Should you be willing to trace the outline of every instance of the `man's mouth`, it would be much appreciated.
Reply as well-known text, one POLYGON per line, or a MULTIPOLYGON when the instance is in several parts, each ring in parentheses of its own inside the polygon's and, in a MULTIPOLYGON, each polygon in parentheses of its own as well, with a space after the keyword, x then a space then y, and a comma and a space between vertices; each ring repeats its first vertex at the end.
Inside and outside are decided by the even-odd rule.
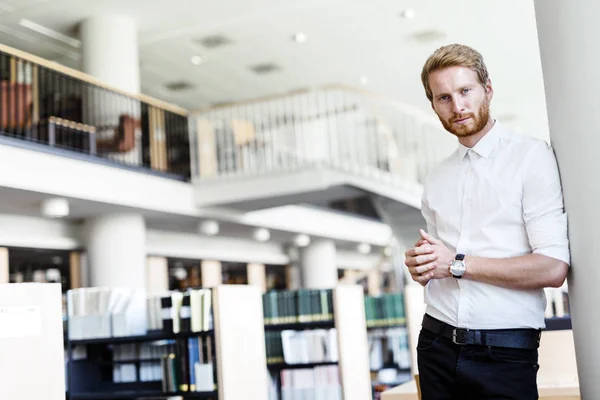
POLYGON ((467 122, 471 117, 464 117, 466 118, 457 119, 452 122, 459 124, 463 124, 467 122))

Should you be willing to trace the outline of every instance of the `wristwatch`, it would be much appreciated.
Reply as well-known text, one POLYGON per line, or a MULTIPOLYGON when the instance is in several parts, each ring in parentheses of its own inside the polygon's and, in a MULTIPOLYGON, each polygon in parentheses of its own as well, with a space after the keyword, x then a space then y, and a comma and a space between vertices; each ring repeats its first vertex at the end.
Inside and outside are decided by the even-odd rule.
POLYGON ((451 263, 449 268, 451 273, 454 278, 461 279, 464 274, 466 270, 465 255, 463 254, 456 254, 455 258, 451 263))

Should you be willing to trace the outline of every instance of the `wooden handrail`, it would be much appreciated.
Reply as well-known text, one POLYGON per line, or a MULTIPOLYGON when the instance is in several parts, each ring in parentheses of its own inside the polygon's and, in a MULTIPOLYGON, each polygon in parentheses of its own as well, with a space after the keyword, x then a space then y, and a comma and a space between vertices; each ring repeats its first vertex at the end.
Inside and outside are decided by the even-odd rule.
POLYGON ((146 95, 131 93, 109 85, 94 77, 85 73, 50 61, 45 59, 5 45, 0 43, 0 51, 21 59, 69 76, 84 82, 133 98, 150 105, 183 116, 188 116, 189 111, 183 108, 154 98, 146 95))

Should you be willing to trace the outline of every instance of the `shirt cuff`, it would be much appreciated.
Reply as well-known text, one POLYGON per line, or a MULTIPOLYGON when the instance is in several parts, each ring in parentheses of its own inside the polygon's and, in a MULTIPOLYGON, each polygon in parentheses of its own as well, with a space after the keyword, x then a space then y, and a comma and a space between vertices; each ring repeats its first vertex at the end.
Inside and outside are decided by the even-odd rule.
POLYGON ((562 247, 545 247, 547 248, 535 249, 532 254, 538 254, 554 258, 564 262, 570 266, 570 254, 569 250, 562 247))

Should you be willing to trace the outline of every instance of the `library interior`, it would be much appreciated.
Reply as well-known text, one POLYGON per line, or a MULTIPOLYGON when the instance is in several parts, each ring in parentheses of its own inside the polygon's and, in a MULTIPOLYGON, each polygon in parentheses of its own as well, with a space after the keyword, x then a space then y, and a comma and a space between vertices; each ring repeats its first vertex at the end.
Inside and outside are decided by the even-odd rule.
POLYGON ((600 399, 600 346, 593 332, 600 327, 587 313, 598 301, 595 240, 600 190, 594 184, 600 138, 588 132, 596 120, 594 75, 600 56, 591 50, 600 28, 594 20, 600 9, 596 3, 541 0, 459 1, 370 0, 272 0, 207 2, 179 0, 0 0, 0 197, 0 399, 311 400, 421 400, 416 347, 426 306, 424 287, 411 279, 404 258, 427 224, 420 210, 424 184, 430 170, 457 149, 457 139, 444 130, 423 90, 420 73, 427 56, 444 44, 464 43, 484 54, 496 90, 492 111, 503 127, 549 142, 557 155, 569 224, 571 267, 562 287, 544 289, 546 303, 537 376, 539 398, 549 400, 600 399))

